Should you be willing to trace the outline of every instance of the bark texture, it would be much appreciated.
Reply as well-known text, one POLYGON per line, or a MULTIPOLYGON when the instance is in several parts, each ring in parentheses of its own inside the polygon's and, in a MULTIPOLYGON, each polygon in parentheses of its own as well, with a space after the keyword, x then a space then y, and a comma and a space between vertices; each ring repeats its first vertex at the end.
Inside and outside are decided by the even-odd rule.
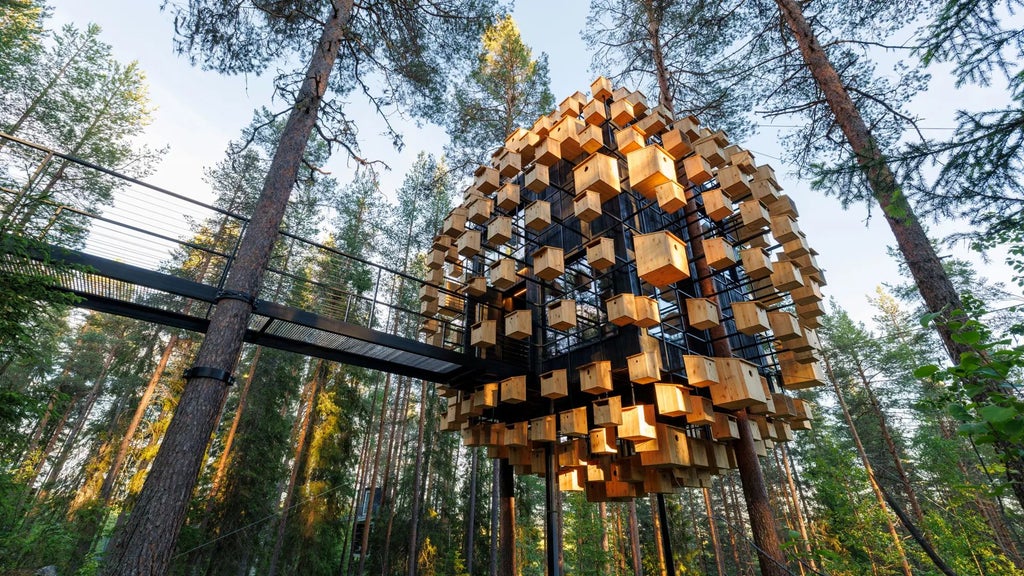
MULTIPOLYGON (((208 442, 216 426, 228 389, 226 383, 210 378, 191 378, 187 383, 157 456, 134 509, 122 528, 115 533, 107 552, 103 574, 107 576, 161 576, 167 573, 170 561, 202 464, 208 442)), ((310 61, 305 78, 281 136, 252 219, 244 234, 234 263, 225 284, 225 289, 251 294, 258 292, 309 137, 316 124, 320 105, 353 8, 352 0, 336 0, 310 61)), ((207 334, 198 352, 194 365, 234 371, 241 348, 243 336, 252 312, 248 303, 228 298, 215 307, 207 334)))

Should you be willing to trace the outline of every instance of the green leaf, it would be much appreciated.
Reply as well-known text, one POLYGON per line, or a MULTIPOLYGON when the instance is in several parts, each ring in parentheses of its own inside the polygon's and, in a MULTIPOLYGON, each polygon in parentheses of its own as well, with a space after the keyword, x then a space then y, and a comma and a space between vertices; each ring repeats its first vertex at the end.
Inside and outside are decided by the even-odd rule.
POLYGON ((927 365, 916 368, 913 373, 916 378, 924 379, 930 377, 939 371, 939 367, 935 365, 927 365))
POLYGON ((1002 424, 1012 419, 1017 415, 1017 411, 1013 408, 994 405, 989 405, 979 409, 979 415, 987 422, 994 424, 1002 424))

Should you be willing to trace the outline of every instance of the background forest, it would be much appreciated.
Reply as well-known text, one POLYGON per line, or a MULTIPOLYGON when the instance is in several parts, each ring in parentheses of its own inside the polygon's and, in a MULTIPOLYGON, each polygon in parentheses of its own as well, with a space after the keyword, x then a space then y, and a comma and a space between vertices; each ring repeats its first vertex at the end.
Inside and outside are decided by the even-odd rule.
MULTIPOLYGON (((919 254, 898 241, 892 254, 905 276, 866 295, 872 318, 859 321, 833 299, 819 329, 829 386, 799 393, 816 408, 813 429, 775 447, 761 460, 789 574, 1024 574, 1024 400, 1021 396, 1024 260, 1022 164, 1024 36, 1013 0, 839 2, 594 0, 582 35, 593 54, 592 70, 742 139, 767 118, 782 117, 799 125, 784 142, 812 189, 845 206, 867 206, 899 236, 899 225, 934 223, 977 251, 987 251, 1006 285, 989 281, 970 261, 945 255, 944 237, 924 238, 940 254, 944 293, 919 274, 919 254), (936 66, 959 84, 980 84, 1003 93, 1002 108, 962 111, 948 140, 922 135, 908 101, 927 89, 936 66), (851 102, 844 115, 810 55, 824 53, 851 102), (876 59, 899 62, 900 76, 881 72, 876 59), (817 34, 813 51, 800 32, 817 34)), ((367 574, 476 575, 497 574, 497 471, 483 449, 462 447, 458 435, 438 431, 445 403, 431 383, 245 344, 169 561, 172 574, 367 574)), ((465 17, 424 30, 412 2, 367 2, 371 16, 412 33, 378 38, 364 33, 386 49, 342 57, 306 143, 281 224, 290 234, 422 278, 431 241, 471 173, 512 131, 554 108, 547 54, 532 52, 505 7, 467 0, 442 4, 465 17), (441 125, 449 138, 434 149, 403 151, 409 170, 391 175, 362 147, 361 117, 345 108, 352 95, 364 96, 386 123, 385 139, 400 149, 399 117, 441 125), (323 169, 332 156, 346 158, 349 169, 335 174, 323 169)), ((181 374, 194 363, 202 335, 75 308, 73 300, 31 277, 5 276, 0 288, 0 573, 27 574, 52 564, 59 574, 98 574, 107 544, 135 506, 186 384, 181 374)), ((0 131, 145 181, 168 153, 140 142, 156 111, 139 64, 118 60, 99 27, 87 22, 56 28, 48 5, 36 0, 0 0, 0 131)), ((289 105, 301 96, 302 65, 317 39, 324 2, 241 2, 252 10, 235 23, 203 21, 200 1, 167 6, 181 57, 218 72, 255 74, 277 65, 276 93, 204 169, 205 192, 218 208, 252 217, 288 126, 289 105), (234 50, 222 42, 227 26, 264 52, 234 50)), ((655 499, 593 505, 576 491, 561 496, 563 559, 567 574, 662 574, 664 566, 655 499)), ((667 499, 674 566, 679 574, 758 574, 760 569, 739 479, 735 473, 667 499)), ((269 256, 296 273, 269 278, 261 289, 287 303, 330 299, 312 280, 329 278, 342 291, 365 294, 376 288, 368 265, 337 266, 296 244, 269 256)), ((516 559, 521 575, 544 574, 544 485, 532 475, 516 482, 516 559)), ((96 213, 112 209, 120 189, 66 165, 41 186, 45 200, 96 213)), ((87 242, 88 228, 49 229, 44 218, 17 208, 6 165, 0 165, 0 233, 87 242)), ((204 253, 181 250, 162 259, 161 266, 200 281, 217 272, 204 253)), ((241 232, 224 219, 194 220, 191 239, 229 249, 241 232)), ((389 298, 418 307, 416 292, 396 283, 389 298)), ((0 140, 3 162, 14 162, 10 141, 0 140)))

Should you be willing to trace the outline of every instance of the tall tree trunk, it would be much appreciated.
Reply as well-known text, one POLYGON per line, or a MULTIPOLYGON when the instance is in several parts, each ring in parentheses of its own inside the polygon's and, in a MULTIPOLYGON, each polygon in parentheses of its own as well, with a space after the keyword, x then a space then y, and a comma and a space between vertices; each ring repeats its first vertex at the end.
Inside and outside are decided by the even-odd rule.
POLYGON ((653 534, 660 576, 667 576, 668 572, 666 564, 666 554, 663 541, 661 537, 661 528, 656 495, 652 493, 648 497, 651 510, 653 534))
POLYGON ((663 48, 660 36, 661 26, 661 14, 662 10, 658 10, 654 5, 655 0, 644 0, 643 4, 647 17, 648 42, 650 43, 656 78, 659 86, 659 103, 670 111, 674 112, 674 104, 669 82, 670 76, 665 63, 663 48))
POLYGON ((382 444, 381 438, 383 437, 388 405, 388 398, 392 376, 388 374, 385 378, 385 383, 381 398, 380 419, 378 423, 377 440, 373 458, 370 463, 370 481, 367 486, 368 501, 366 517, 363 521, 363 532, 361 536, 360 557, 356 576, 363 576, 365 572, 366 560, 369 554, 368 548, 370 535, 371 523, 373 517, 375 497, 382 444))
POLYGON ((497 576, 498 570, 499 542, 499 515, 498 511, 499 507, 500 459, 495 457, 492 461, 492 478, 490 516, 490 553, 489 576, 497 576))
POLYGON ((307 389, 303 395, 305 398, 304 409, 296 436, 296 442, 292 465, 287 485, 284 492, 284 497, 278 522, 274 544, 267 572, 268 576, 275 576, 288 524, 288 518, 300 470, 304 466, 306 451, 314 425, 313 424, 322 381, 324 377, 323 366, 327 363, 321 359, 314 370, 312 375, 307 384, 307 389))
POLYGON ((418 549, 419 544, 418 531, 420 516, 420 508, 422 484, 421 476, 424 459, 424 450, 425 422, 427 417, 428 388, 429 384, 420 380, 421 391, 420 400, 419 419, 417 425, 417 438, 415 446, 414 480, 411 497, 410 526, 410 534, 408 548, 408 576, 415 576, 417 571, 418 549))
POLYGON ((59 453, 55 462, 51 464, 50 470, 37 496, 42 497, 52 488, 61 472, 84 426, 87 421, 96 402, 102 393, 108 372, 120 349, 120 345, 115 345, 106 355, 100 371, 96 378, 93 386, 83 400, 84 404, 80 410, 80 415, 71 429, 59 453))
POLYGON ((630 543, 632 554, 632 565, 634 576, 643 576, 641 549, 640 549, 639 526, 637 515, 636 500, 631 498, 629 505, 629 531, 630 543))
POLYGON ((609 538, 607 522, 607 504, 602 500, 598 505, 599 516, 601 527, 601 535, 600 544, 603 555, 601 574, 605 576, 609 575, 612 562, 609 553, 609 538))
POLYGON ((471 454, 470 477, 470 490, 467 514, 466 513, 465 548, 466 573, 473 575, 473 567, 475 556, 474 552, 475 546, 476 500, 479 460, 477 448, 470 447, 469 450, 471 454))
POLYGON ((915 521, 919 524, 924 523, 924 515, 915 490, 912 485, 909 477, 903 464, 901 455, 893 439, 886 414, 882 410, 881 406, 863 367, 858 360, 856 364, 857 372, 867 396, 873 412, 878 421, 883 440, 893 462, 902 488, 909 502, 915 521))
MULTIPOLYGON (((202 463, 206 446, 216 426, 227 392, 227 383, 217 378, 196 376, 189 379, 146 482, 130 518, 114 535, 106 555, 105 576, 161 576, 166 573, 202 463)), ((353 8, 352 0, 334 0, 332 12, 326 21, 295 103, 284 128, 260 196, 225 284, 225 290, 253 295, 258 292, 309 137, 316 123, 320 104, 353 8)), ((248 302, 225 298, 214 309, 206 337, 197 355, 195 366, 231 373, 235 367, 252 310, 248 302)))
POLYGON ((177 346, 178 338, 177 334, 172 334, 162 353, 161 357, 139 401, 132 419, 122 438, 116 454, 104 479, 100 492, 100 498, 105 506, 109 504, 113 493, 113 489, 125 460, 132 441, 145 413, 149 406, 156 388, 163 374, 170 357, 177 346))
POLYGON ((705 507, 705 511, 708 522, 709 534, 712 543, 714 555, 717 576, 725 576, 723 553, 717 529, 717 523, 713 515, 712 496, 709 488, 705 487, 702 490, 705 507))
MULTIPOLYGON (((959 362, 962 354, 971 352, 971 346, 954 340, 949 321, 962 316, 963 306, 931 243, 871 133, 803 14, 802 8, 798 0, 776 0, 784 20, 797 42, 808 69, 825 98, 838 124, 851 147, 897 243, 899 249, 929 312, 941 314, 936 327, 951 360, 955 363, 959 362)), ((1006 477, 1019 504, 1024 508, 1024 446, 1001 439, 993 444, 1005 466, 1006 477)), ((1001 392, 990 384, 972 399, 982 401, 1001 392)))
POLYGON ((207 498, 211 503, 219 491, 227 470, 227 466, 239 424, 246 405, 249 391, 257 369, 263 346, 256 346, 254 353, 248 369, 248 373, 239 392, 238 403, 220 456, 214 472, 207 498))
POLYGON ((817 571, 817 568, 808 537, 806 526, 801 509, 799 495, 794 481, 786 444, 782 442, 781 447, 781 457, 783 469, 786 478, 795 518, 809 565, 812 571, 817 571))
POLYGON ((884 496, 875 478, 873 470, 851 416, 844 397, 832 372, 828 357, 825 357, 825 363, 827 372, 847 424, 866 473, 871 488, 875 496, 878 505, 884 515, 891 538, 900 558, 903 572, 905 576, 912 576, 912 572, 899 536, 888 512, 884 496))
MULTIPOLYGON (((500 552, 498 576, 516 576, 517 572, 516 553, 516 537, 515 482, 514 469, 507 459, 496 459, 498 466, 499 521, 500 526, 499 531, 500 535, 498 548, 500 552)), ((603 543, 607 546, 606 536, 603 543)))

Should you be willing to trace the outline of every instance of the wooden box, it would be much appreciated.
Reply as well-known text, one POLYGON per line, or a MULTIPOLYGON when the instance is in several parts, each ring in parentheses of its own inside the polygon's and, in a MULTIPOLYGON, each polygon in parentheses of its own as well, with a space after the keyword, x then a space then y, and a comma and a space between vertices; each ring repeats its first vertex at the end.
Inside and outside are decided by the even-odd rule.
POLYGON ((482 276, 472 276, 467 279, 465 285, 462 290, 467 296, 476 297, 480 297, 486 294, 487 286, 487 279, 482 276))
POLYGON ((550 281, 562 275, 565 271, 564 264, 564 253, 563 249, 549 246, 543 246, 532 254, 533 270, 534 275, 539 278, 546 281, 550 281))
POLYGON ((674 181, 669 181, 655 187, 655 194, 659 207, 667 213, 673 214, 684 208, 687 203, 685 193, 685 189, 678 183, 674 181))
POLYGON ((604 142, 602 130, 599 126, 592 125, 588 125, 578 134, 579 143, 580 147, 588 154, 596 153, 604 147, 604 142))
POLYGON ((510 338, 517 339, 528 339, 532 334, 532 310, 526 309, 524 310, 516 310, 505 315, 505 335, 510 338))
POLYGON ((563 331, 575 327, 577 323, 575 300, 567 299, 555 301, 547 305, 548 327, 557 330, 563 331))
POLYGON ((556 424, 556 415, 547 415, 532 419, 531 418, 529 427, 528 438, 530 442, 553 442, 557 441, 556 424))
POLYGON ((787 257, 794 259, 807 255, 811 251, 805 237, 801 231, 796 239, 783 243, 783 249, 787 257))
POLYGON ((606 360, 592 362, 582 366, 578 369, 580 378, 580 387, 582 392, 593 394, 602 394, 613 390, 611 367, 611 362, 606 360))
POLYGON ((609 79, 599 75, 590 85, 590 89, 593 99, 597 101, 603 102, 612 97, 612 85, 609 79))
POLYGON ((771 278, 772 283, 776 289, 781 292, 787 292, 804 286, 804 281, 799 269, 795 262, 788 260, 783 260, 774 263, 771 278))
POLYGON ((657 325, 661 322, 659 306, 657 301, 653 298, 645 296, 636 296, 634 299, 636 314, 636 318, 634 325, 643 328, 650 328, 657 325))
POLYGON ((693 151, 689 138, 678 128, 674 128, 665 132, 661 135, 662 145, 666 152, 676 160, 681 159, 693 151))
POLYGON ((774 204, 780 196, 778 188, 767 181, 759 180, 756 179, 750 183, 750 188, 752 197, 766 205, 774 204))
POLYGON ((509 258, 501 258, 491 267, 489 276, 492 286, 499 290, 507 290, 517 283, 518 280, 516 272, 516 266, 515 261, 509 258))
POLYGON ((742 198, 750 194, 750 187, 739 168, 735 166, 729 166, 718 169, 717 177, 720 187, 725 194, 732 198, 742 198))
POLYGON ((630 186, 633 190, 652 200, 656 199, 655 187, 666 182, 676 180, 675 161, 661 146, 653 144, 626 154, 630 186))
POLYGON ((591 222, 602 215, 601 204, 602 204, 600 194, 595 190, 586 190, 578 194, 574 197, 573 206, 575 216, 582 222, 591 222))
POLYGON ((459 255, 469 258, 476 255, 481 252, 481 234, 479 230, 474 230, 470 229, 464 231, 458 238, 456 243, 459 255))
POLYGON ((729 410, 736 410, 768 402, 755 364, 736 358, 715 358, 716 366, 719 377, 719 382, 709 387, 713 405, 729 410))
POLYGON ((541 164, 534 164, 533 168, 524 175, 524 186, 531 191, 539 193, 544 191, 549 185, 549 171, 548 166, 541 164))
POLYGON ((500 398, 501 402, 513 404, 521 403, 526 401, 526 376, 522 375, 508 378, 500 382, 500 398))
POLYGON ((559 141, 559 154, 562 158, 569 159, 574 159, 579 156, 582 151, 579 143, 578 136, 580 131, 583 127, 583 123, 578 118, 572 117, 565 117, 560 120, 552 129, 548 136, 548 139, 559 141))
POLYGON ((763 248, 757 247, 753 247, 741 250, 740 249, 739 253, 744 270, 748 277, 755 280, 770 277, 773 270, 772 263, 767 253, 763 248))
POLYGON ((554 399, 562 398, 568 395, 567 374, 566 369, 559 369, 540 374, 541 396, 545 398, 554 399))
POLYGON ((499 185, 500 177, 498 170, 492 167, 484 166, 479 166, 474 173, 475 177, 474 183, 474 187, 484 194, 488 194, 498 189, 499 185))
POLYGON ((731 307, 733 315, 733 319, 737 330, 743 334, 752 335, 762 333, 768 330, 770 327, 767 310, 762 304, 756 301, 738 301, 732 303, 731 307))
POLYGON ((775 337, 783 342, 798 339, 803 335, 796 315, 787 311, 773 311, 768 313, 769 324, 775 337))
POLYGON ((713 178, 712 168, 706 159, 699 155, 693 155, 685 158, 683 167, 685 173, 686 179, 695 185, 702 185, 713 178))
POLYGON ((726 440, 739 440, 739 431, 737 422, 734 416, 723 413, 717 413, 714 415, 715 421, 711 425, 711 430, 712 438, 719 441, 726 440))
POLYGON ((648 352, 643 352, 627 357, 627 362, 629 377, 632 382, 639 384, 650 384, 660 380, 661 364, 660 354, 648 352))
POLYGON ((609 321, 618 326, 624 326, 632 324, 637 320, 637 314, 635 302, 635 295, 628 293, 615 295, 606 300, 606 308, 609 321))
POLYGON ((562 158, 561 153, 561 142, 555 139, 549 137, 545 137, 537 143, 534 148, 535 164, 549 167, 553 165, 562 158))
POLYGON ((467 206, 467 216, 468 220, 478 225, 486 222, 491 216, 494 204, 494 200, 490 198, 480 197, 472 200, 467 206))
POLYGON ((438 287, 430 284, 423 284, 419 289, 418 293, 420 301, 436 301, 438 298, 438 287))
POLYGON ((490 245, 495 246, 504 244, 510 241, 512 237, 512 221, 511 217, 505 216, 497 216, 487 225, 487 241, 490 245))
POLYGON ((583 406, 564 411, 559 413, 559 429, 560 433, 567 436, 580 437, 587 437, 589 432, 587 422, 587 408, 583 406))
POLYGON ((790 294, 794 303, 798 306, 807 305, 819 302, 823 299, 818 283, 812 279, 804 277, 804 286, 796 289, 793 289, 790 294))
POLYGON ((806 364, 795 361, 792 352, 780 352, 778 356, 781 370, 783 387, 789 390, 800 390, 824 385, 826 380, 818 362, 806 364))
POLYGON ((526 227, 536 231, 540 231, 550 226, 552 221, 551 214, 550 203, 542 200, 537 200, 527 205, 524 212, 524 221, 526 227))
POLYGON ((778 418, 788 420, 796 417, 796 410, 793 398, 783 393, 772 393, 772 398, 775 408, 773 415, 778 418))
POLYGON ((789 242, 800 238, 801 231, 794 218, 787 214, 772 215, 770 224, 772 235, 781 243, 789 242))
POLYGON ((720 167, 724 165, 727 159, 725 153, 719 145, 714 139, 705 137, 697 140, 693 142, 693 147, 696 154, 702 157, 713 167, 720 167))
POLYGON ((685 243, 677 237, 668 231, 662 231, 634 236, 634 255, 636 259, 637 273, 643 280, 656 287, 661 288, 690 276, 685 243))
POLYGON ((590 451, 591 455, 612 455, 617 454, 617 448, 616 444, 617 440, 616 431, 616 427, 599 427, 589 431, 590 451))
POLYGON ((607 119, 606 106, 604 100, 595 98, 586 104, 583 109, 582 114, 584 121, 595 128, 599 128, 607 119))
POLYGON ((745 201, 739 203, 739 210, 743 225, 749 228, 762 228, 770 225, 770 217, 766 208, 761 202, 752 199, 745 201))
POLYGON ((782 194, 774 201, 768 204, 769 213, 774 217, 785 216, 789 216, 794 219, 799 218, 799 213, 793 200, 788 195, 782 194))
POLYGON ((625 96, 625 100, 632 103, 635 114, 638 118, 642 115, 649 109, 645 95, 639 91, 633 91, 625 96))
POLYGON ((738 256, 733 246, 724 237, 707 237, 702 240, 702 245, 706 261, 709 266, 718 270, 723 270, 735 265, 738 261, 738 256))
POLYGON ((425 301, 421 301, 420 312, 422 315, 429 316, 434 316, 439 312, 438 300, 427 300, 425 301))
POLYGON ((619 438, 636 442, 657 439, 655 424, 655 406, 642 404, 622 408, 622 424, 617 429, 619 438))
POLYGON ((426 318, 421 324, 420 328, 420 332, 430 335, 438 332, 439 326, 437 320, 432 318, 426 318))
POLYGON ((571 467, 558 472, 559 491, 564 492, 583 492, 586 481, 586 468, 571 467))
POLYGON ((714 423, 715 414, 714 411, 714 406, 711 399, 694 394, 687 393, 688 398, 687 403, 690 408, 690 412, 686 416, 687 423, 691 425, 708 425, 714 423))
POLYGON ((643 135, 634 125, 626 128, 615 133, 615 138, 616 148, 620 154, 625 155, 631 152, 639 149, 645 147, 645 140, 643 135))
POLYGON ((699 330, 705 330, 719 325, 720 322, 718 306, 713 300, 706 298, 686 298, 687 317, 687 321, 690 326, 699 330))
POLYGON ((521 154, 509 151, 506 151, 504 154, 500 155, 497 165, 500 175, 509 178, 514 176, 520 172, 523 164, 523 160, 521 154))
POLYGON ((632 126, 647 137, 659 134, 666 128, 666 120, 660 113, 651 113, 632 126))
POLYGON ((750 414, 759 414, 757 415, 771 414, 775 412, 774 398, 771 392, 767 379, 763 375, 760 379, 761 385, 766 401, 764 404, 760 404, 749 407, 748 410, 750 414))
POLYGON ((590 241, 586 245, 586 253, 587 261, 594 270, 602 271, 615 265, 615 257, 614 242, 613 238, 601 237, 590 241))
POLYGON ((655 383, 655 388, 656 406, 658 414, 670 417, 674 417, 686 415, 690 410, 687 401, 690 398, 684 394, 685 388, 679 385, 667 383, 655 383))
POLYGON ((650 452, 641 452, 641 462, 644 467, 688 467, 693 465, 693 456, 688 438, 682 429, 658 423, 657 428, 658 450, 650 452))
POLYGON ((574 118, 579 116, 582 111, 583 107, 586 102, 586 97, 580 92, 576 92, 576 93, 568 97, 559 104, 558 113, 562 118, 574 118))
POLYGON ((504 425, 504 433, 503 442, 506 447, 525 447, 529 446, 528 435, 529 422, 523 421, 504 425))
POLYGON ((486 348, 496 345, 496 326, 497 322, 494 320, 483 320, 472 325, 471 330, 471 345, 481 348, 486 348))
POLYGON ((589 190, 596 190, 600 195, 602 203, 607 201, 616 196, 621 191, 618 163, 615 158, 599 153, 595 153, 573 168, 574 188, 576 194, 589 190))
POLYGON ((735 210, 731 201, 724 193, 721 189, 712 189, 706 191, 701 194, 705 211, 709 218, 717 222, 721 222, 732 215, 735 210))
POLYGON ((804 400, 800 398, 793 398, 793 402, 795 410, 795 416, 792 420, 799 421, 804 421, 813 419, 813 411, 810 405, 804 400))
POLYGON ((594 421, 594 425, 600 427, 616 427, 622 424, 622 418, 621 397, 617 396, 612 396, 605 398, 592 400, 594 421))
POLYGON ((716 365, 713 359, 705 356, 697 355, 683 355, 684 364, 687 380, 687 384, 694 387, 706 387, 719 383, 719 378, 716 365))
POLYGON ((460 206, 455 208, 448 214, 443 223, 442 229, 442 233, 452 238, 456 238, 465 231, 465 225, 467 217, 467 211, 465 207, 460 206))
POLYGON ((498 190, 497 197, 497 207, 503 210, 510 211, 514 210, 519 205, 520 199, 520 186, 509 180, 498 190))
POLYGON ((626 100, 614 100, 610 106, 610 113, 612 122, 620 128, 624 128, 628 123, 634 120, 634 111, 632 103, 626 100))
POLYGON ((487 383, 476 388, 472 395, 472 408, 477 411, 485 409, 494 408, 498 405, 498 383, 487 383))
POLYGON ((745 174, 750 175, 755 173, 756 169, 752 153, 746 150, 740 150, 730 155, 730 163, 736 166, 745 174))

